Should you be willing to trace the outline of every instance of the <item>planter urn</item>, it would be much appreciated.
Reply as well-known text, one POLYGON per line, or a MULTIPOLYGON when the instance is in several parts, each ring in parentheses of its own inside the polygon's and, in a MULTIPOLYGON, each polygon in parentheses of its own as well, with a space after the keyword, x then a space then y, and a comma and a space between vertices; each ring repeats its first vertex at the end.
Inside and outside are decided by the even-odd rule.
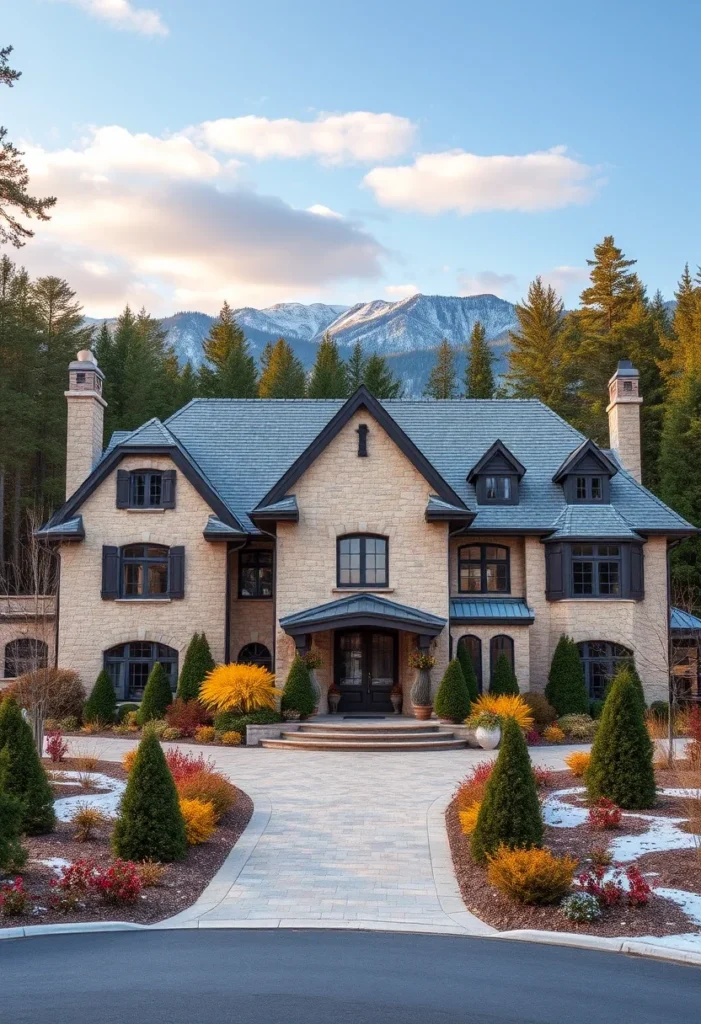
POLYGON ((426 720, 431 717, 432 711, 430 669, 426 668, 420 668, 417 672, 417 676, 411 690, 411 700, 416 718, 420 720, 426 720))
POLYGON ((413 708, 415 716, 417 719, 422 721, 430 719, 433 711, 433 708, 431 704, 425 705, 418 705, 414 704, 413 708))
POLYGON ((314 715, 318 714, 318 712, 322 697, 322 690, 317 678, 315 669, 310 669, 309 673, 312 691, 314 692, 315 706, 314 715))
POLYGON ((489 729, 482 726, 478 726, 475 731, 475 737, 481 748, 485 750, 491 750, 497 747, 501 738, 501 731, 500 727, 489 729))
POLYGON ((403 696, 401 692, 390 692, 390 698, 393 708, 394 714, 400 714, 403 700, 403 696))
POLYGON ((341 696, 341 692, 328 691, 328 700, 330 711, 333 714, 337 713, 340 702, 341 696))

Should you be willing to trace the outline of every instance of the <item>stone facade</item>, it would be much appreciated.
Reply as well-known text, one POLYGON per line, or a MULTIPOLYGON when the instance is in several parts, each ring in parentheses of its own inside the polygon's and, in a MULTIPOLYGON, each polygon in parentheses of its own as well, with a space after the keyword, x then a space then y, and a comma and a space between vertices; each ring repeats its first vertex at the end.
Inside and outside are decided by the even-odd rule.
POLYGON ((6 661, 9 653, 7 646, 17 640, 33 640, 46 645, 47 659, 48 664, 53 665, 55 658, 55 599, 51 597, 22 595, 20 596, 0 596, 0 683, 14 677, 6 673, 6 661))
MULTIPOLYGON (((259 643, 267 647, 272 656, 274 649, 274 615, 275 607, 274 600, 270 598, 239 598, 239 558, 238 551, 231 551, 229 558, 230 590, 230 659, 235 662, 242 648, 249 643, 259 643)), ((270 547, 270 543, 260 544, 253 543, 252 547, 270 547)))

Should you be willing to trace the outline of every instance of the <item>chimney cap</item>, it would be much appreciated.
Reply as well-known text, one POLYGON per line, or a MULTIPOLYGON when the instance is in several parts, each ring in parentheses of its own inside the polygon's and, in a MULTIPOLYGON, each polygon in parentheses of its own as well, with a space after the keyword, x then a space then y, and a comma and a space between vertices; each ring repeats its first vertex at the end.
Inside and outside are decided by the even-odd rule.
POLYGON ((84 349, 77 352, 77 362, 88 362, 92 363, 97 367, 97 360, 93 353, 89 350, 84 349))
POLYGON ((635 377, 639 376, 639 372, 633 365, 629 359, 621 359, 618 363, 614 377, 635 377))

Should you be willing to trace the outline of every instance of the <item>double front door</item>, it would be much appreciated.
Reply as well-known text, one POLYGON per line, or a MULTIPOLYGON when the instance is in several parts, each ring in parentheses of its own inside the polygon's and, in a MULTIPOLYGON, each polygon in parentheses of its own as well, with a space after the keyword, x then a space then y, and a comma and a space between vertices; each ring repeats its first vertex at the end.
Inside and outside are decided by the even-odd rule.
POLYGON ((392 710, 390 692, 396 680, 397 658, 397 632, 386 630, 357 629, 335 631, 335 680, 341 692, 340 711, 368 711, 383 712, 392 710))

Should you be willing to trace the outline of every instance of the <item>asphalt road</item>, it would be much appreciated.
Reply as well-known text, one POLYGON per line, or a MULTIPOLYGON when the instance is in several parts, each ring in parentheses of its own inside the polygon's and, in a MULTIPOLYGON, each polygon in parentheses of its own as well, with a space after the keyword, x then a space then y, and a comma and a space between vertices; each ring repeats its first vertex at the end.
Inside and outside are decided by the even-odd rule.
POLYGON ((698 1024, 701 1013, 701 969, 624 956, 527 943, 409 934, 278 930, 185 930, 48 936, 0 942, 0 1021, 4 1024, 123 1024, 279 1024, 376 1024, 446 1024, 450 1022, 540 1022, 559 1024, 614 1022, 618 1024, 698 1024))

